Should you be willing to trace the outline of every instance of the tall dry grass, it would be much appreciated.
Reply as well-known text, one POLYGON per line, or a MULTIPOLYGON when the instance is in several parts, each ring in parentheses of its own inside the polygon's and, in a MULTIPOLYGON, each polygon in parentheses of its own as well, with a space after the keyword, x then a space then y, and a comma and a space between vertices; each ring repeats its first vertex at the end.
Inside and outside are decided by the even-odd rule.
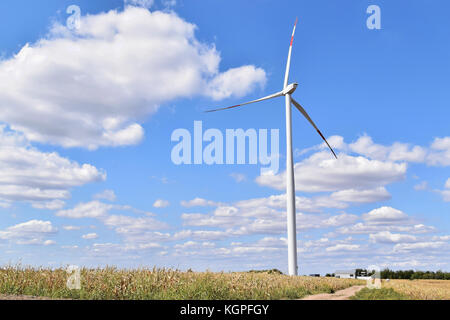
POLYGON ((204 272, 200 273, 161 269, 148 269, 122 270, 112 267, 100 269, 92 269, 82 268, 81 273, 81 290, 71 290, 66 287, 68 275, 64 269, 53 270, 41 268, 6 267, 0 270, 0 293, 4 294, 42 296, 54 298, 92 299, 163 300, 168 299, 179 300, 192 299, 196 300, 255 299, 296 299, 312 294, 334 292, 363 282, 357 280, 328 278, 296 277, 291 277, 284 275, 261 273, 220 273, 204 272))
POLYGON ((390 280, 389 282, 383 281, 382 286, 384 288, 391 288, 397 292, 406 296, 412 299, 419 300, 450 300, 450 280, 390 280))

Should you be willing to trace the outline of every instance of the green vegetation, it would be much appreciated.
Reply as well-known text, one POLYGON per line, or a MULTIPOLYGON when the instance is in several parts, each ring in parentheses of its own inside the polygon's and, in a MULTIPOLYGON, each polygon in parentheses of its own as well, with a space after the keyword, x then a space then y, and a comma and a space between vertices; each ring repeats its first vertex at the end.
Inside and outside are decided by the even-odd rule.
POLYGON ((352 300, 406 300, 409 298, 408 297, 399 293, 395 291, 391 288, 387 288, 375 289, 364 288, 355 295, 356 296, 351 297, 352 300))
POLYGON ((432 280, 450 280, 450 272, 436 271, 437 272, 429 271, 419 271, 409 270, 401 271, 403 270, 397 271, 393 271, 388 269, 384 269, 386 270, 381 271, 381 279, 400 279, 415 280, 419 279, 432 280))
POLYGON ((271 269, 269 270, 251 270, 247 272, 252 273, 259 273, 276 274, 283 275, 283 272, 279 271, 281 270, 275 269, 271 269))
POLYGON ((8 267, 0 270, 0 294, 40 296, 55 298, 90 299, 100 299, 161 300, 168 299, 183 300, 187 299, 202 300, 215 299, 219 300, 232 299, 298 299, 310 294, 329 293, 362 283, 362 281, 347 279, 300 277, 291 277, 273 272, 218 273, 206 272, 201 273, 193 272, 182 272, 174 270, 156 269, 121 270, 116 268, 92 269, 82 268, 81 273, 81 290, 71 290, 66 287, 68 275, 65 269, 56 269, 8 267))

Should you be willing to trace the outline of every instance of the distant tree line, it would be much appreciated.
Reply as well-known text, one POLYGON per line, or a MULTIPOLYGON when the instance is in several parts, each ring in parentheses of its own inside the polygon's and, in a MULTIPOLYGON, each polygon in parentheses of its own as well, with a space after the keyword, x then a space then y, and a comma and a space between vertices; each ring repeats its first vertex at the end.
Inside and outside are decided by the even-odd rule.
POLYGON ((412 280, 419 279, 425 279, 446 280, 450 280, 450 272, 436 271, 437 272, 431 271, 424 271, 404 270, 394 271, 389 269, 385 269, 381 271, 381 279, 408 279, 412 280))
MULTIPOLYGON (((402 270, 394 271, 389 269, 385 269, 381 271, 381 279, 403 279, 414 280, 418 279, 441 280, 450 280, 450 272, 436 271, 437 272, 431 271, 422 271, 406 270, 402 270)), ((370 271, 363 269, 356 269, 356 277, 365 276, 369 276, 373 275, 376 271, 370 271)), ((334 272, 333 274, 327 273, 325 277, 333 277, 335 276, 334 272)))
POLYGON ((278 274, 282 275, 284 273, 277 269, 271 269, 269 270, 251 270, 247 272, 252 273, 263 273, 274 274, 278 274))

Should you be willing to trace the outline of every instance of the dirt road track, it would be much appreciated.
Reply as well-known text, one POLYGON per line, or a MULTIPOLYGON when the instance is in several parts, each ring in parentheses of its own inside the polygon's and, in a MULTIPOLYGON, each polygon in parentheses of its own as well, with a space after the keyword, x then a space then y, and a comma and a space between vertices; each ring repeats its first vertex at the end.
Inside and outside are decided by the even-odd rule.
POLYGON ((349 288, 338 291, 332 294, 321 294, 311 295, 299 300, 349 300, 350 297, 354 295, 366 286, 354 286, 349 288))

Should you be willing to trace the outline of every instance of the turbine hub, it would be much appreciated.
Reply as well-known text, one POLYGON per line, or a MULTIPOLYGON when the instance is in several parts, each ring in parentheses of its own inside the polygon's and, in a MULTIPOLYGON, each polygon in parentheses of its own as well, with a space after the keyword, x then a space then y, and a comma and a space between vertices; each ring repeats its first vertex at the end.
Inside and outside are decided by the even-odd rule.
POLYGON ((289 84, 283 91, 283 95, 289 94, 293 94, 297 88, 298 84, 299 83, 291 83, 293 84, 289 84))

